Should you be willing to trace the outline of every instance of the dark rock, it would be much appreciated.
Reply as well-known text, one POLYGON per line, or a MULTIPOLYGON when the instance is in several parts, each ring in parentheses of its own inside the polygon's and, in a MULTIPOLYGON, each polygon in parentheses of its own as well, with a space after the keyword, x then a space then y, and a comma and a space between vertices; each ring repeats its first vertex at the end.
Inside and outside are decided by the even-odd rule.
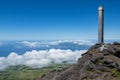
POLYGON ((120 43, 116 42, 113 42, 113 45, 120 45, 120 43))

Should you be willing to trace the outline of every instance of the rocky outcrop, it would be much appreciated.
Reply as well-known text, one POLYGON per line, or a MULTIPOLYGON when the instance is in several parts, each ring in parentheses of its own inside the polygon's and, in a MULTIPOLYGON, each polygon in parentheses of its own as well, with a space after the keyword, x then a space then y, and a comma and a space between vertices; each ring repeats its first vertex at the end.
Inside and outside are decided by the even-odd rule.
POLYGON ((38 80, 120 80, 120 43, 114 42, 116 43, 110 44, 97 44, 93 46, 84 54, 83 54, 81 58, 79 58, 78 62, 74 65, 62 71, 55 71, 51 72, 46 75, 45 75, 38 80))

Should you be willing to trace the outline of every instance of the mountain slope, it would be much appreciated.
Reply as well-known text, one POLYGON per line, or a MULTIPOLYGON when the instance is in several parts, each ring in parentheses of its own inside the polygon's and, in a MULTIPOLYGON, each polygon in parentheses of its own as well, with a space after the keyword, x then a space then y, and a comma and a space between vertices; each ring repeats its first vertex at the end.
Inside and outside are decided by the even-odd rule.
POLYGON ((62 71, 55 71, 51 72, 44 76, 43 76, 39 79, 37 80, 120 80, 120 43, 114 43, 112 44, 107 44, 101 45, 103 44, 97 44, 92 47, 87 51, 89 52, 87 52, 78 60, 77 64, 74 65, 62 71))
POLYGON ((54 63, 49 66, 50 67, 38 68, 32 68, 28 66, 23 65, 11 66, 4 70, 0 71, 0 80, 35 80, 40 77, 43 76, 49 72, 55 70, 62 70, 66 68, 72 64, 69 64, 65 62, 64 63, 58 64, 54 64, 54 63))

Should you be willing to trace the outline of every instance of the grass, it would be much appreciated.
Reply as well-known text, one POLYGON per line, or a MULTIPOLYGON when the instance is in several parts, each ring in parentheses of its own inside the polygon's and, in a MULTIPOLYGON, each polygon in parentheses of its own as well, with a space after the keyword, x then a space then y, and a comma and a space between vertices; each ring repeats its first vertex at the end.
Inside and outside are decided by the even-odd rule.
POLYGON ((8 68, 4 71, 0 71, 0 80, 35 80, 40 77, 46 74, 51 71, 56 70, 62 70, 70 66, 72 64, 62 63, 60 64, 53 64, 48 67, 34 69, 30 67, 22 65, 14 66, 12 66, 8 68))
POLYGON ((120 78, 120 73, 117 69, 113 68, 114 69, 111 69, 112 76, 120 78))

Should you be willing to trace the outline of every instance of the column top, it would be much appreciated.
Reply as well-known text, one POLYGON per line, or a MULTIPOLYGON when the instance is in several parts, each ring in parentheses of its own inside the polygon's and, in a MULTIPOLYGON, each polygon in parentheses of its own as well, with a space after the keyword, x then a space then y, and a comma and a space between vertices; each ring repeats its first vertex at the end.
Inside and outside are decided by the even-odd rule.
POLYGON ((104 7, 103 6, 99 6, 98 10, 101 11, 105 10, 104 9, 104 7))

